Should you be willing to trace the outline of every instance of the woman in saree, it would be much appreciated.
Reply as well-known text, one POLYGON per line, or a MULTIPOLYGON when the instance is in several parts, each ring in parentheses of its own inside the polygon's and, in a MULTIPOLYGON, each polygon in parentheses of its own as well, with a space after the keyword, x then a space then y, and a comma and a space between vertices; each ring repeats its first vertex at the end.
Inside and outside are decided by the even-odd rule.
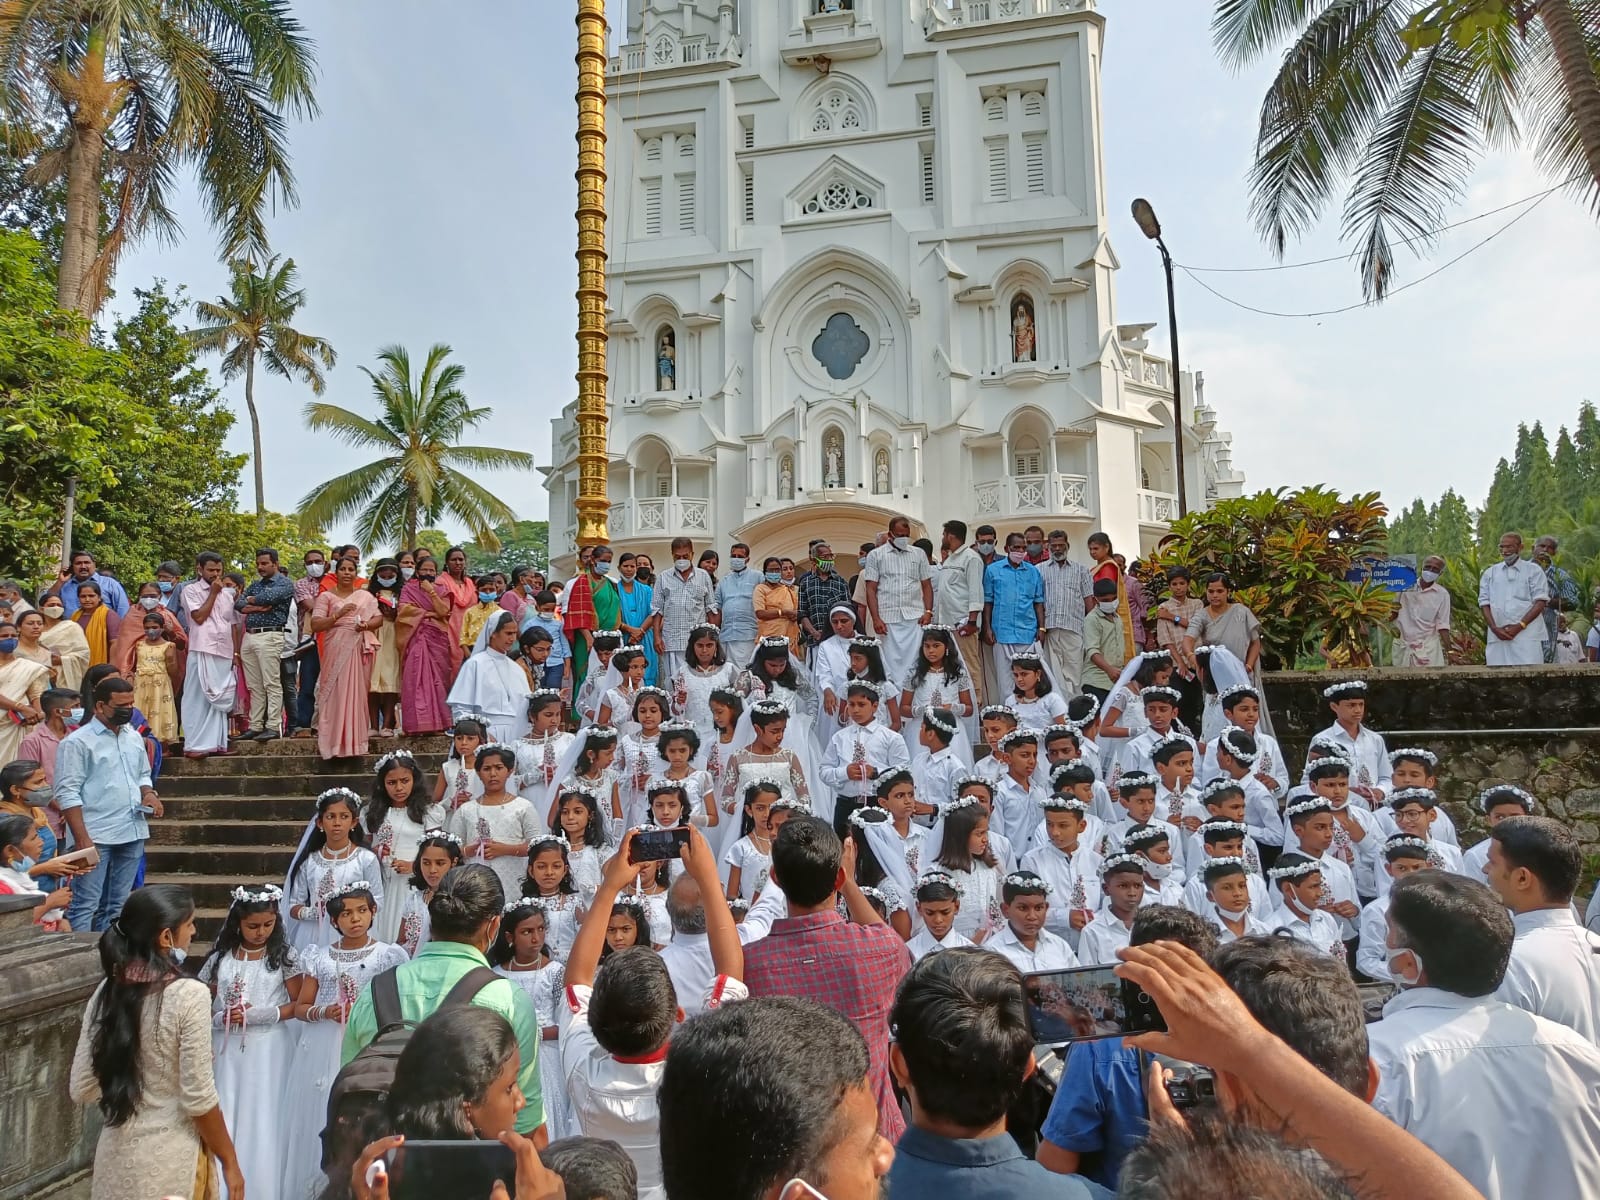
MULTIPOLYGON (((187 645, 187 635, 176 615, 163 604, 158 585, 153 581, 139 586, 137 597, 122 625, 120 632, 113 638, 109 660, 116 668, 119 675, 131 681, 136 668, 137 648, 143 638, 143 617, 152 612, 163 619, 164 639, 174 644, 178 653, 178 667, 181 676, 187 645)), ((177 694, 181 695, 181 684, 177 694)))
POLYGON ((90 650, 89 665, 111 662, 111 646, 121 630, 122 618, 104 602, 99 586, 91 581, 80 583, 78 594, 79 607, 69 618, 79 625, 83 632, 90 650))
POLYGON ((1087 542, 1089 554, 1095 565, 1092 571, 1092 579, 1095 583, 1107 578, 1117 585, 1118 609, 1118 618, 1123 630, 1125 659, 1131 660, 1142 647, 1136 643, 1126 582, 1123 571, 1113 556, 1111 543, 1108 535, 1103 532, 1095 532, 1090 535, 1087 542))
POLYGON ((373 593, 356 586, 359 565, 355 559, 346 557, 336 563, 334 587, 318 595, 312 614, 311 629, 323 635, 320 678, 318 688, 318 753, 325 759, 366 755, 369 743, 369 683, 383 618, 373 593))
POLYGON ((452 600, 447 586, 440 586, 438 563, 429 556, 418 555, 415 574, 400 591, 396 635, 401 658, 401 721, 408 736, 440 733, 451 726, 451 716, 446 700, 453 672, 455 640, 451 628, 452 600))
POLYGON ((436 576, 435 585, 447 594, 450 600, 451 650, 452 655, 449 682, 453 682, 454 678, 466 656, 466 650, 460 643, 466 611, 478 603, 478 591, 475 581, 467 575, 465 550, 459 547, 449 547, 445 555, 445 570, 436 576))
POLYGON ((55 674, 54 686, 70 689, 77 689, 90 665, 90 646, 81 627, 74 621, 67 619, 62 601, 56 596, 45 596, 39 610, 45 621, 45 628, 37 642, 50 653, 50 665, 55 674))
POLYGON ((641 646, 646 658, 644 682, 647 686, 666 686, 668 681, 658 679, 658 662, 653 639, 644 637, 645 627, 650 623, 653 588, 637 577, 637 560, 633 553, 624 553, 617 558, 617 565, 621 581, 618 585, 620 630, 625 634, 625 642, 641 646))
POLYGON ((617 630, 621 615, 621 598, 616 586, 606 577, 612 561, 612 550, 604 545, 594 549, 586 568, 574 577, 564 597, 564 628, 573 656, 573 684, 575 697, 587 677, 595 631, 617 630))
POLYGON ((8 622, 0 624, 0 766, 15 760, 26 729, 42 721, 44 716, 40 703, 43 692, 49 687, 49 669, 37 662, 17 655, 18 633, 15 624, 8 622))
MULTIPOLYGON (((15 652, 17 656, 37 663, 47 669, 54 687, 55 670, 52 652, 42 644, 41 640, 45 627, 44 617, 37 609, 23 612, 14 619, 18 630, 19 644, 15 652)), ((0 619, 5 619, 7 610, 0 610, 0 619)))

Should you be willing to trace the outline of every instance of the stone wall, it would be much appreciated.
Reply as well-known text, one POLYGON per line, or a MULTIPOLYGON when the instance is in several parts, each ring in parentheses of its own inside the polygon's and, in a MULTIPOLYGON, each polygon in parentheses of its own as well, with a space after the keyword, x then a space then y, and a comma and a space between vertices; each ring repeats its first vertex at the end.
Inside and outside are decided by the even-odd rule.
MULTIPOLYGON (((1418 745, 1440 756, 1439 793, 1460 832, 1464 849, 1484 836, 1482 821, 1474 802, 1480 791, 1493 784, 1511 783, 1533 792, 1543 813, 1570 823, 1585 847, 1589 879, 1600 873, 1600 666, 1573 667, 1473 668, 1386 670, 1359 674, 1370 683, 1367 724, 1384 735, 1390 749, 1418 745)), ((1333 722, 1321 690, 1336 680, 1357 676, 1350 672, 1277 672, 1264 678, 1273 725, 1291 765, 1301 764, 1310 738, 1333 722)))

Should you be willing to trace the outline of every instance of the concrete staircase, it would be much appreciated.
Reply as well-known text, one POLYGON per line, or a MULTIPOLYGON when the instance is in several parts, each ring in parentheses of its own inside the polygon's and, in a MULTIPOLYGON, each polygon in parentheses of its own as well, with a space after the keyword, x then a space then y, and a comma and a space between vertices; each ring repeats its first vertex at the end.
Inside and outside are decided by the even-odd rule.
POLYGON ((312 739, 281 739, 258 746, 250 742, 238 743, 240 754, 194 761, 175 755, 167 757, 157 786, 165 808, 165 817, 150 822, 151 837, 147 847, 147 882, 183 884, 193 891, 197 908, 197 942, 210 943, 226 914, 232 889, 242 883, 282 882, 319 793, 331 787, 349 787, 365 799, 370 793, 376 760, 398 744, 416 755, 427 788, 431 789, 450 743, 441 737, 373 741, 373 752, 363 759, 322 760, 312 739))

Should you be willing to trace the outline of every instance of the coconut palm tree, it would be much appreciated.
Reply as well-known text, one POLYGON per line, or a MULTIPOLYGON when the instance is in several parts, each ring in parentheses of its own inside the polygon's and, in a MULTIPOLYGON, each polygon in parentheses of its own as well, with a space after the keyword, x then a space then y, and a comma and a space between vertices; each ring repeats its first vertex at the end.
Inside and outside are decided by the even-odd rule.
POLYGON ((284 0, 29 0, 25 3, 0 3, 0 121, 30 135, 46 130, 51 138, 33 173, 34 183, 66 182, 66 217, 58 276, 58 303, 92 317, 105 299, 107 282, 122 251, 147 233, 169 238, 179 231, 170 196, 180 168, 193 166, 201 197, 230 257, 249 247, 264 253, 266 213, 274 203, 296 202, 285 137, 288 117, 313 115, 314 50, 284 0))
POLYGON ((378 545, 415 545, 418 529, 448 516, 465 526, 484 549, 499 549, 493 526, 513 523, 516 515, 504 502, 463 473, 463 468, 532 470, 536 461, 531 453, 491 447, 458 445, 462 435, 492 415, 490 409, 472 407, 461 388, 465 368, 446 361, 452 351, 448 345, 434 344, 419 375, 414 376, 407 351, 396 345, 379 351, 380 372, 366 370, 381 414, 374 420, 334 405, 312 401, 304 411, 309 430, 328 433, 351 446, 378 450, 380 458, 314 488, 300 503, 300 517, 308 525, 331 526, 354 516, 357 540, 366 553, 378 545))
POLYGON ((1365 296, 1380 301, 1392 285, 1395 243, 1429 243, 1485 150, 1517 144, 1528 131, 1541 165, 1555 183, 1572 182, 1592 204, 1600 198, 1600 4, 1595 0, 1216 0, 1213 36, 1224 62, 1237 69, 1289 45, 1263 102, 1250 181, 1252 218, 1275 255, 1313 226, 1344 184, 1343 236, 1356 247, 1365 296))
POLYGON ((195 307, 197 319, 208 323, 185 335, 198 350, 222 355, 223 378, 245 377, 245 398, 251 425, 257 526, 265 522, 264 481, 260 426, 253 390, 258 357, 271 373, 307 383, 315 395, 322 395, 326 387, 323 371, 336 365, 336 352, 325 339, 298 331, 290 323, 307 298, 297 284, 297 271, 293 258, 281 260, 274 254, 259 273, 245 259, 231 262, 230 294, 213 301, 199 301, 195 307))

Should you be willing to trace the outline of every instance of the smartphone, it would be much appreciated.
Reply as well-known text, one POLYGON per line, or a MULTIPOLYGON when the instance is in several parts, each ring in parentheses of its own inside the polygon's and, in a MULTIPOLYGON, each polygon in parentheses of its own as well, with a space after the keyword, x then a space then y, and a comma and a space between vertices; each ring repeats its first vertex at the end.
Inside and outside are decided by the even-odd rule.
POLYGON ((1165 1030, 1166 1026, 1153 1000, 1135 985, 1116 976, 1112 966, 1106 965, 1024 975, 1024 989, 1028 1022, 1036 1044, 1054 1045, 1165 1030))
POLYGON ((641 830, 634 834, 630 856, 632 862, 638 863, 678 859, 682 848, 689 843, 689 827, 679 826, 663 829, 641 830))
POLYGON ((389 1176, 389 1200, 447 1200, 455 1197, 488 1198, 496 1181, 504 1182, 509 1195, 515 1196, 516 1165, 513 1152, 501 1142, 484 1140, 438 1141, 419 1140, 407 1142, 387 1155, 385 1161, 389 1176))

